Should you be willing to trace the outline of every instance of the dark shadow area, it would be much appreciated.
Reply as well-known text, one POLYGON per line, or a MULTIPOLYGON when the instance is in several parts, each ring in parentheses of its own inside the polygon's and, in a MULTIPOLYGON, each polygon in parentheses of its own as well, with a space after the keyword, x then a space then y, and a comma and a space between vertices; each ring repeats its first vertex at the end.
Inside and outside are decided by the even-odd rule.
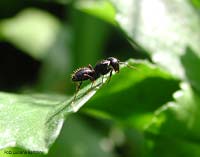
POLYGON ((40 62, 35 60, 24 53, 17 49, 11 45, 7 43, 2 43, 1 41, 0 46, 0 51, 1 49, 0 58, 0 90, 7 91, 14 91, 19 88, 26 85, 30 85, 34 83, 37 79, 38 71, 40 66, 40 62))
POLYGON ((145 51, 140 48, 142 47, 137 47, 137 45, 133 46, 134 45, 130 44, 134 42, 131 39, 127 40, 127 36, 122 32, 118 30, 118 29, 113 26, 110 26, 110 33, 107 42, 105 46, 104 55, 108 57, 112 56, 117 57, 121 60, 125 61, 126 60, 130 58, 141 59, 146 59, 151 60, 149 56, 145 51))
POLYGON ((66 6, 60 4, 55 2, 49 2, 51 1, 46 2, 38 1, 33 1, 19 0, 15 0, 9 1, 11 0, 3 1, 4 0, 0 1, 0 18, 8 18, 13 16, 24 9, 32 7, 41 9, 49 12, 61 19, 67 18, 66 17, 67 14, 65 14, 66 10, 66 6))

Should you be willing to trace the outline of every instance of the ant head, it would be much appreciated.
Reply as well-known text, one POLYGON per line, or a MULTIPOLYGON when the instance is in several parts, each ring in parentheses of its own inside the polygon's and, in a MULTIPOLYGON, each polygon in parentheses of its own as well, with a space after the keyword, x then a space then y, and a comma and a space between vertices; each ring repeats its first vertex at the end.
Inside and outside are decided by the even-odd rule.
POLYGON ((113 68, 115 72, 119 72, 119 66, 120 62, 117 58, 111 57, 107 58, 107 60, 109 60, 111 65, 113 68))

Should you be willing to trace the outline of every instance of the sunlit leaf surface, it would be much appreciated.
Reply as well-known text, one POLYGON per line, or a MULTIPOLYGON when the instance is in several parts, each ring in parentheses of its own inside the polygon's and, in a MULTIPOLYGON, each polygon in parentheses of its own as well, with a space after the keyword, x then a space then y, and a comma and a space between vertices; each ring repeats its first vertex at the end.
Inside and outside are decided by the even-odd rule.
POLYGON ((196 55, 200 56, 200 30, 199 32, 200 24, 200 19, 199 15, 191 4, 189 0, 139 0, 111 0, 117 9, 116 19, 121 27, 130 38, 137 44, 143 47, 152 57, 153 61, 159 64, 167 69, 173 74, 178 77, 185 78, 184 74, 184 70, 180 62, 180 56, 186 53, 188 47, 197 54, 196 55))
POLYGON ((72 103, 73 97, 69 98, 51 95, 21 95, 5 93, 0 93, 0 137, 0 149, 10 147, 19 147, 30 150, 35 151, 40 151, 46 153, 51 145, 55 140, 59 134, 63 124, 64 120, 69 113, 77 112, 80 107, 91 97, 94 95, 99 86, 100 85, 94 86, 92 90, 88 90, 91 86, 89 85, 79 92, 76 100, 72 103))
POLYGON ((0 93, 0 137, 1 135, 0 142, 0 148, 13 147, 17 146, 25 148, 31 150, 38 151, 47 152, 49 144, 53 142, 59 133, 63 123, 63 118, 56 122, 52 122, 53 126, 52 128, 47 128, 46 122, 48 117, 48 112, 54 110, 55 106, 59 105, 65 98, 56 96, 46 95, 20 95, 4 93, 0 93))

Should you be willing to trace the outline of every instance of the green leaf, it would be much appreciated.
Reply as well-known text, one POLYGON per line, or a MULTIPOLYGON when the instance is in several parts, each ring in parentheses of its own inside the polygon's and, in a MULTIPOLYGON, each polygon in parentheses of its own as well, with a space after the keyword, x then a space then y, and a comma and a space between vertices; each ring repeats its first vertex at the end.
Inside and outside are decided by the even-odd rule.
POLYGON ((200 0, 192 0, 192 4, 197 8, 200 8, 200 0))
POLYGON ((200 24, 200 18, 196 10, 191 5, 190 1, 186 0, 127 0, 128 1, 120 0, 111 0, 117 11, 116 19, 121 27, 125 32, 132 40, 132 44, 136 44, 140 46, 145 49, 152 56, 152 60, 171 72, 171 73, 180 78, 185 78, 184 74, 184 70, 180 62, 180 56, 184 54, 188 46, 191 49, 200 57, 200 30, 199 32, 200 24))
POLYGON ((84 108, 85 111, 89 113, 94 115, 99 116, 106 118, 113 118, 118 119, 142 129, 147 122, 151 120, 154 111, 159 107, 168 101, 172 100, 172 93, 178 89, 178 81, 169 74, 157 67, 151 64, 146 61, 137 61, 129 60, 128 64, 136 66, 137 70, 128 68, 121 68, 120 73, 114 75, 109 83, 103 86, 97 94, 97 95, 90 100, 84 108))
POLYGON ((14 147, 18 147, 34 151, 40 151, 47 153, 50 146, 55 140, 59 134, 65 118, 71 113, 77 112, 99 89, 101 91, 86 105, 98 111, 102 111, 118 118, 131 120, 130 121, 135 124, 132 117, 137 116, 141 123, 140 125, 144 125, 144 121, 142 115, 149 120, 147 115, 150 114, 163 103, 171 100, 171 93, 177 89, 178 81, 162 70, 148 63, 149 62, 129 60, 128 64, 134 64, 138 70, 130 69, 126 66, 121 66, 121 70, 119 74, 114 74, 111 81, 108 85, 107 82, 108 76, 104 76, 103 83, 102 82, 102 78, 97 79, 91 89, 91 83, 79 91, 75 100, 73 102, 74 96, 66 98, 54 95, 21 95, 4 93, 0 93, 0 137, 1 135, 0 144, 0 148, 14 147), (151 94, 156 91, 160 92, 156 94, 151 94))
POLYGON ((70 113, 77 112, 82 105, 91 98, 102 85, 101 83, 101 78, 96 81, 97 84, 93 86, 93 88, 89 85, 79 91, 76 100, 72 102, 73 98, 74 97, 68 98, 55 95, 21 95, 5 93, 1 92, 0 95, 0 138, 0 149, 11 147, 18 147, 26 149, 33 151, 39 151, 47 153, 50 146, 55 140, 59 134, 63 124, 64 120, 70 113))
POLYGON ((184 68, 185 72, 185 74, 187 77, 188 82, 191 84, 194 89, 200 93, 200 81, 199 83, 200 77, 199 69, 200 65, 200 56, 197 56, 193 50, 189 48, 187 48, 187 50, 185 54, 181 56, 181 62, 184 68))
POLYGON ((29 150, 47 152, 49 145, 54 141, 61 129, 63 122, 63 118, 56 122, 54 120, 52 128, 47 128, 46 121, 48 117, 48 113, 52 110, 66 98, 64 97, 49 95, 21 95, 5 93, 1 92, 0 95, 0 137, 1 135, 0 142, 0 148, 13 147, 21 147, 29 150))
POLYGON ((91 14, 104 20, 114 25, 116 24, 115 20, 114 16, 115 18, 115 10, 112 5, 108 0, 104 0, 98 1, 89 0, 83 1, 79 0, 75 2, 75 8, 80 10, 86 13, 91 14))
POLYGON ((82 157, 110 157, 114 156, 112 150, 109 150, 109 148, 105 148, 105 142, 106 136, 102 134, 102 130, 98 130, 88 123, 88 120, 81 116, 77 114, 69 117, 63 128, 59 137, 53 146, 48 155, 50 157, 58 156, 60 157, 64 156, 71 157, 77 157, 75 156, 82 157))
POLYGON ((200 136, 199 134, 200 130, 199 120, 200 116, 200 98, 198 94, 188 85, 190 84, 183 83, 180 88, 183 90, 177 91, 174 95, 175 102, 170 102, 165 105, 159 109, 155 112, 155 116, 150 124, 146 130, 148 134, 152 134, 154 138, 152 139, 155 143, 155 149, 160 148, 160 154, 167 149, 169 151, 176 152, 176 157, 182 156, 184 151, 186 155, 187 154, 192 153, 194 157, 198 157, 200 154, 199 148, 200 136), (178 147, 174 147, 175 143, 179 145, 178 147))
POLYGON ((2 20, 0 23, 0 33, 3 37, 6 40, 10 42, 27 53, 33 57, 37 59, 42 59, 48 51, 55 40, 57 36, 57 33, 59 33, 60 25, 59 21, 49 13, 33 8, 28 8, 30 9, 26 9, 19 13, 14 17, 9 19, 2 20))
POLYGON ((164 136, 166 137, 160 136, 155 136, 157 137, 152 137, 153 139, 153 141, 151 141, 152 146, 151 149, 152 149, 149 153, 147 157, 151 156, 150 155, 150 153, 152 157, 156 156, 169 157, 188 157, 190 156, 195 157, 199 157, 200 155, 199 144, 194 143, 186 141, 182 139, 178 139, 173 137, 164 136))

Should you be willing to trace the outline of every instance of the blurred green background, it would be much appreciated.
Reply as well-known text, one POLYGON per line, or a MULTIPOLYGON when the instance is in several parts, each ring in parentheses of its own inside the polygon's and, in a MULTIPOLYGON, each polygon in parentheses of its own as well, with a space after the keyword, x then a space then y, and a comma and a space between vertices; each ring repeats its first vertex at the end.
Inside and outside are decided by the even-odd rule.
POLYGON ((154 0, 148 2, 144 0, 140 2, 136 0, 119 1, 113 0, 109 1, 105 0, 27 0, 0 1, 0 90, 4 92, 21 93, 37 93, 58 94, 71 97, 75 91, 75 86, 70 79, 70 75, 75 69, 90 64, 94 65, 98 61, 110 56, 114 56, 125 62, 129 58, 145 61, 145 63, 137 66, 138 71, 124 69, 119 76, 114 76, 109 84, 104 86, 78 113, 69 116, 57 140, 51 147, 47 155, 40 154, 22 155, 7 154, 4 150, 16 152, 21 148, 10 148, 0 151, 0 157, 18 156, 81 157, 175 157, 196 157, 200 155, 199 134, 199 124, 197 120, 200 116, 200 100, 199 96, 200 84, 199 80, 200 76, 198 70, 200 66, 200 8, 200 0, 189 1, 185 0, 174 2, 170 0, 166 2, 154 0), (158 13, 153 13, 154 8, 158 9, 158 13), (181 89, 181 93, 176 92, 181 89))
MULTIPOLYGON (((145 54, 140 53, 140 50, 134 50, 127 40, 122 31, 121 31, 111 22, 109 22, 85 12, 73 3, 50 1, 1 1, 1 21, 0 26, 1 32, 0 36, 1 40, 1 68, 3 72, 2 78, 0 86, 3 91, 10 91, 24 87, 27 85, 32 85, 37 86, 37 90, 42 91, 56 91, 72 93, 71 84, 70 75, 74 69, 90 64, 94 65, 98 61, 109 56, 115 56, 119 58, 123 61, 131 57, 140 58, 144 58, 145 54)), ((102 4, 98 7, 105 7, 101 10, 106 12, 108 20, 114 17, 115 11, 111 5, 102 4)))

